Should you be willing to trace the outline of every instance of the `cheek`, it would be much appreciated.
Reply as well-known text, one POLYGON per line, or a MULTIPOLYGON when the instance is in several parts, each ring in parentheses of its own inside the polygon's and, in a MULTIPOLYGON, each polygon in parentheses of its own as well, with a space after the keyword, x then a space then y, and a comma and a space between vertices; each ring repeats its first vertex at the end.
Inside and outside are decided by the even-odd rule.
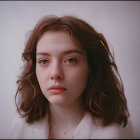
POLYGON ((82 68, 75 70, 72 71, 68 73, 70 74, 67 76, 68 82, 69 80, 69 85, 70 85, 75 89, 77 89, 82 90, 86 88, 87 81, 88 77, 88 68, 84 67, 86 68, 82 68))
POLYGON ((48 76, 47 72, 48 73, 47 71, 43 71, 43 70, 37 67, 36 69, 36 73, 37 79, 41 88, 44 86, 45 82, 46 80, 47 82, 48 76))
POLYGON ((42 74, 38 68, 36 68, 36 74, 38 82, 40 83, 42 78, 42 74))

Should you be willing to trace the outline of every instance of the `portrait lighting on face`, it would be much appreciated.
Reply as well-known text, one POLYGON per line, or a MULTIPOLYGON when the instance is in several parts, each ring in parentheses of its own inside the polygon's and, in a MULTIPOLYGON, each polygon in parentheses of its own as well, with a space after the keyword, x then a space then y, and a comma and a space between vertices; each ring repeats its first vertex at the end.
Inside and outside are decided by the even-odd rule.
POLYGON ((50 103, 65 104, 71 104, 76 101, 83 92, 86 86, 88 77, 88 63, 84 49, 81 48, 75 45, 75 44, 70 37, 70 36, 67 32, 57 31, 50 32, 48 31, 42 36, 37 45, 37 49, 36 52, 37 56, 36 73, 39 84, 44 95, 48 100, 50 103))

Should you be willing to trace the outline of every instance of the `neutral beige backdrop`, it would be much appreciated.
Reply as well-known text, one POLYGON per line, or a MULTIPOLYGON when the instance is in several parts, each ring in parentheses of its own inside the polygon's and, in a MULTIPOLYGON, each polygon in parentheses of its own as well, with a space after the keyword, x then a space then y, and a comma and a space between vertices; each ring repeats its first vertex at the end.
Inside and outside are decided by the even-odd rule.
POLYGON ((0 138, 7 138, 7 131, 10 125, 13 120, 16 110, 14 102, 14 97, 16 90, 16 83, 17 77, 20 73, 22 68, 22 64, 21 54, 24 48, 25 36, 26 32, 34 27, 37 21, 43 16, 50 14, 57 15, 57 16, 70 15, 76 16, 85 20, 94 27, 97 31, 102 32, 105 36, 110 46, 114 51, 114 56, 124 83, 125 90, 125 94, 128 101, 128 105, 134 129, 134 138, 140 138, 140 132, 139 134, 140 124, 139 118, 140 116, 140 76, 140 2, 138 1, 132 2, 134 1, 105 1, 66 1, 40 1, 1 1, 0 4, 0 138))

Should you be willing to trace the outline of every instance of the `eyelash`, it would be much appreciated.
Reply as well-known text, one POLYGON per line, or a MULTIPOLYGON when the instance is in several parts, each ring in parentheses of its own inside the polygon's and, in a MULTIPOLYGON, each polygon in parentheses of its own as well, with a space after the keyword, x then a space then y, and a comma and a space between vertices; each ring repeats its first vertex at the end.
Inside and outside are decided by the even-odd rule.
POLYGON ((77 63, 78 62, 77 59, 73 58, 68 58, 65 62, 69 61, 68 63, 72 64, 73 63, 77 63), (72 59, 72 62, 69 62, 71 61, 72 59))
POLYGON ((38 63, 45 65, 45 64, 49 62, 47 59, 42 59, 38 61, 40 62, 38 63), (46 61, 46 63, 44 64, 44 61, 46 61))
MULTIPOLYGON (((73 58, 69 58, 65 60, 64 63, 73 64, 77 63, 79 61, 77 59, 73 58)), ((41 59, 37 62, 39 62, 39 64, 45 65, 49 63, 49 60, 45 59, 41 59)))

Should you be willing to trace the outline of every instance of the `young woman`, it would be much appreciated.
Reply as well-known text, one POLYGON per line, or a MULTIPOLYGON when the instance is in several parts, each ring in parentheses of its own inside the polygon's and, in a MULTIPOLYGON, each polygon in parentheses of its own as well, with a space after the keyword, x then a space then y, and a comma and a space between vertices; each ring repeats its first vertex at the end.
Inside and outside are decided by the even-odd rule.
POLYGON ((106 40, 102 34, 97 32, 94 28, 84 21, 75 17, 69 16, 60 17, 50 16, 46 16, 39 21, 33 30, 26 44, 23 54, 23 58, 25 62, 24 69, 18 81, 18 87, 16 95, 18 98, 18 102, 16 99, 16 103, 18 111, 23 118, 16 120, 11 137, 16 138, 67 138, 74 139, 113 138, 129 138, 125 132, 127 127, 126 127, 129 114, 128 110, 122 82, 117 67, 111 54, 106 40))

